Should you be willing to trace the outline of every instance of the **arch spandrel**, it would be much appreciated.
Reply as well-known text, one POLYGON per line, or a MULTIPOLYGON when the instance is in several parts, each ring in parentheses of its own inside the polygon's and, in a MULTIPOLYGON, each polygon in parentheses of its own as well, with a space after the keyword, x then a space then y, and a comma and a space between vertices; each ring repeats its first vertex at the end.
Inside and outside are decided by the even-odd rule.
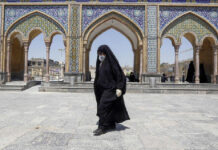
POLYGON ((218 28, 217 18, 218 12, 218 7, 214 6, 210 7, 200 6, 190 6, 186 5, 188 6, 160 6, 159 16, 160 20, 160 31, 163 31, 165 27, 169 25, 172 21, 179 17, 184 15, 185 14, 190 13, 190 12, 199 16, 205 20, 212 26, 216 29, 218 28))
POLYGON ((45 14, 38 12, 33 12, 18 20, 13 24, 11 26, 6 33, 6 36, 15 30, 20 31, 24 36, 24 38, 28 39, 30 35, 30 33, 34 30, 39 30, 43 33, 44 33, 45 38, 49 38, 54 31, 60 32, 64 34, 66 33, 66 32, 62 26, 56 21, 52 18, 48 16, 45 14))
MULTIPOLYGON (((187 35, 189 38, 189 35, 193 35, 190 38, 195 37, 196 39, 195 43, 193 44, 199 44, 202 38, 208 35, 212 35, 217 38, 218 38, 218 35, 216 30, 207 22, 198 16, 192 13, 188 13, 176 19, 172 22, 164 29, 162 33, 162 37, 164 37, 166 35, 170 35, 176 38, 176 43, 181 43, 181 37, 187 35)), ((192 38, 190 42, 192 42, 195 40, 193 39, 192 38)))
POLYGON ((4 19, 4 31, 7 31, 13 23, 17 20, 19 20, 24 17, 28 14, 36 12, 40 12, 49 16, 54 19, 58 22, 67 30, 68 26, 68 20, 67 22, 68 12, 68 6, 66 5, 24 5, 20 4, 22 5, 7 5, 3 8, 5 8, 5 12, 4 13, 6 17, 4 19))
POLYGON ((141 5, 118 5, 120 6, 112 5, 83 5, 82 8, 82 32, 86 30, 89 25, 97 19, 103 16, 106 16, 104 15, 113 11, 117 12, 126 16, 140 28, 143 32, 144 34, 145 28, 145 6, 141 5))

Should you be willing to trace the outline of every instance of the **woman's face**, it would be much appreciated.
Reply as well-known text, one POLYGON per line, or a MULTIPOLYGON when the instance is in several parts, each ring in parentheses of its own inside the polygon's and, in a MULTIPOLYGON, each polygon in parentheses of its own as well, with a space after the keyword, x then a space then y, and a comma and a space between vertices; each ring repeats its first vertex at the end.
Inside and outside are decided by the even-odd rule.
POLYGON ((102 62, 103 62, 106 56, 104 53, 100 52, 99 52, 98 56, 99 54, 98 59, 102 62))

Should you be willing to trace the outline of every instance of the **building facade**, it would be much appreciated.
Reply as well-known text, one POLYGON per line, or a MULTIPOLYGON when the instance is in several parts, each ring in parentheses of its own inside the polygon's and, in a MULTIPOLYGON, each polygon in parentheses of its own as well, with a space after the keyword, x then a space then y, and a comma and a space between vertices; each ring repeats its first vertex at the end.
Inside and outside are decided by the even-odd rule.
MULTIPOLYGON (((32 59, 28 61, 28 80, 32 80, 43 81, 47 80, 45 79, 46 71, 46 59, 38 58, 32 58, 32 59)), ((50 80, 62 80, 63 78, 63 72, 64 64, 60 62, 49 59, 49 76, 50 80)))
POLYGON ((217 0, 122 0, 78 0, 74 1, 62 0, 6 0, 0 2, 0 15, 1 19, 0 26, 1 41, 0 48, 0 64, 1 80, 12 81, 12 73, 23 72, 24 81, 28 81, 28 50, 30 42, 39 34, 43 32, 46 46, 46 81, 49 81, 49 62, 50 46, 54 35, 59 34, 63 35, 64 43, 66 48, 65 61, 65 81, 70 81, 72 77, 78 81, 85 80, 86 75, 89 71, 89 55, 92 44, 96 37, 108 29, 113 28, 127 37, 131 43, 134 55, 134 60, 133 69, 135 73, 140 75, 140 81, 147 82, 149 77, 155 77, 159 82, 160 76, 160 49, 163 38, 169 38, 172 42, 175 49, 175 81, 179 82, 179 70, 178 53, 182 36, 186 37, 192 44, 194 51, 194 63, 196 68, 195 77, 195 82, 199 84, 199 64, 203 63, 208 74, 212 75, 215 80, 217 74, 218 28, 218 5, 217 0))

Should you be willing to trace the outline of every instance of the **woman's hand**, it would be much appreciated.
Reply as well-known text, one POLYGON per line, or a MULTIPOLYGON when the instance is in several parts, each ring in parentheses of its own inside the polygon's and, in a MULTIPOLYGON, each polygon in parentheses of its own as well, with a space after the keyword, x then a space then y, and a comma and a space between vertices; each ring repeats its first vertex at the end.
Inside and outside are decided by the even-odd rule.
POLYGON ((116 89, 116 93, 117 97, 120 97, 122 95, 122 91, 120 89, 116 89))

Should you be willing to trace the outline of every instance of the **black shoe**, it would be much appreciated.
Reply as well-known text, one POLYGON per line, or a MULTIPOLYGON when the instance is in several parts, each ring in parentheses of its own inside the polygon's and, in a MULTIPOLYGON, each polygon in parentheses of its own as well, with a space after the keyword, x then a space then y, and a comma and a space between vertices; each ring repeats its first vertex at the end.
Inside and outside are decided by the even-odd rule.
POLYGON ((98 128, 94 130, 93 133, 94 133, 98 132, 96 131, 100 129, 98 128))
POLYGON ((98 136, 103 134, 106 133, 106 130, 104 129, 99 128, 99 130, 98 128, 94 134, 94 136, 98 136))

